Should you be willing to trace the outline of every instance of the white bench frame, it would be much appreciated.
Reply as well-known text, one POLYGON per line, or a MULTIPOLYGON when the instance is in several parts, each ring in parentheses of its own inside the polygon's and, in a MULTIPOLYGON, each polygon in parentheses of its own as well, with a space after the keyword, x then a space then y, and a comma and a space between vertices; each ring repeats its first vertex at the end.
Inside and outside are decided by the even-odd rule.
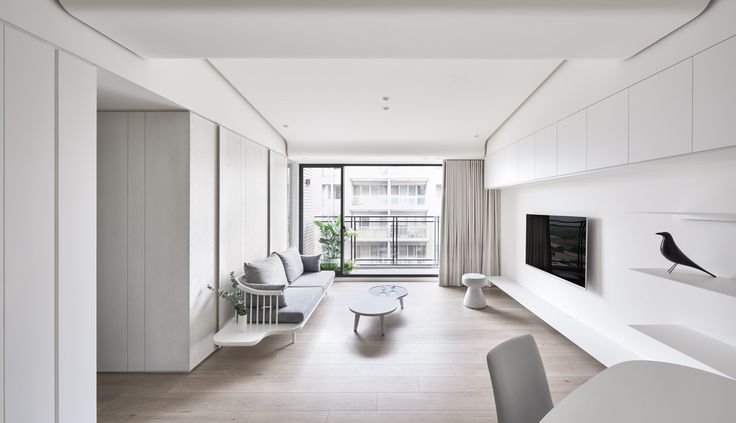
POLYGON ((217 332, 214 337, 214 343, 219 346, 254 346, 268 336, 290 334, 292 335, 292 344, 296 339, 296 332, 302 329, 316 308, 327 293, 327 289, 324 290, 313 310, 299 323, 278 323, 278 296, 284 294, 284 290, 262 290, 254 289, 244 285, 241 281, 244 277, 244 273, 236 277, 238 283, 237 287, 244 295, 248 296, 246 303, 250 305, 254 300, 257 308, 248 307, 247 314, 243 316, 235 316, 226 323, 224 327, 217 332), (240 331, 235 318, 246 318, 246 331, 240 331), (269 312, 275 303, 276 313, 269 312), (263 314, 254 316, 253 313, 261 313, 261 309, 263 314), (275 313, 275 319, 271 318, 275 313), (260 323, 258 317, 262 317, 260 323))

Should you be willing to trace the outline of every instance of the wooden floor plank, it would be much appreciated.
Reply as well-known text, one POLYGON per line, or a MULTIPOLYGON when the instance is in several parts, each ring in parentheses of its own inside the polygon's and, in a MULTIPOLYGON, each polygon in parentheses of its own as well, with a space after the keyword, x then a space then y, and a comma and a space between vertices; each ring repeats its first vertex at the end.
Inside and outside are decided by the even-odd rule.
POLYGON ((336 282, 293 345, 288 336, 273 336, 251 348, 221 348, 190 374, 98 374, 98 421, 105 423, 236 422, 295 422, 299 423, 334 422, 495 422, 495 412, 485 356, 490 349, 509 338, 528 333, 536 337, 547 373, 554 402, 558 402, 577 387, 602 370, 603 366, 498 289, 485 290, 490 307, 484 310, 472 310, 462 306, 464 289, 440 288, 434 283, 404 283, 410 293, 405 302, 406 308, 386 317, 386 335, 381 337, 378 319, 361 319, 358 334, 352 332, 353 316, 346 307, 355 297, 364 293, 372 284, 364 282, 336 282))

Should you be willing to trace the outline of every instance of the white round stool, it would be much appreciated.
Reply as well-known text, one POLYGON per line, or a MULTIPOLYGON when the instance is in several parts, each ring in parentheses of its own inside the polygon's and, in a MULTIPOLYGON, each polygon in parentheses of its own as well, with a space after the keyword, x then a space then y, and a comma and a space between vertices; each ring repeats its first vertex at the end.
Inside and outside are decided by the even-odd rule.
POLYGON ((485 275, 476 273, 469 273, 462 276, 462 284, 468 287, 464 300, 464 305, 469 308, 478 309, 484 309, 487 305, 482 289, 487 283, 487 278, 485 275))

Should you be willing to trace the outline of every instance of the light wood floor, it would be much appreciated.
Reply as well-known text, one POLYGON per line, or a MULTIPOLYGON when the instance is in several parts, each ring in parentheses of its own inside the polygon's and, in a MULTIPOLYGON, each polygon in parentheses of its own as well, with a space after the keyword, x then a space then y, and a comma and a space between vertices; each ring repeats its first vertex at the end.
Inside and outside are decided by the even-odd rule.
POLYGON ((190 374, 100 374, 98 378, 98 416, 100 422, 465 422, 496 422, 490 382, 485 361, 486 352, 507 338, 528 333, 533 334, 540 348, 554 401, 558 402, 578 386, 603 369, 602 365, 496 288, 488 289, 486 295, 490 307, 483 311, 467 309, 462 304, 464 289, 439 288, 436 283, 416 282, 403 284, 409 291, 404 312, 399 310, 386 317, 386 335, 381 337, 378 318, 362 318, 356 335, 352 330, 353 315, 347 308, 349 302, 373 284, 365 282, 336 282, 293 345, 287 335, 268 338, 258 346, 247 348, 223 348, 212 355, 190 374))

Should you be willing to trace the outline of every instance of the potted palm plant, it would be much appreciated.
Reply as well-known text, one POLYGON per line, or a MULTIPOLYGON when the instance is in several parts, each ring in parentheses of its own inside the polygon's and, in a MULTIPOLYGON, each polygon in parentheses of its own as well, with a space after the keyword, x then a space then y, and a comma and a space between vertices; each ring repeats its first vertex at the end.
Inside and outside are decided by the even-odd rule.
MULTIPOLYGON (((324 253, 324 259, 321 265, 321 270, 339 270, 339 264, 341 248, 341 241, 344 241, 351 237, 357 236, 357 232, 350 228, 343 226, 341 218, 337 217, 334 221, 332 220, 327 221, 315 220, 314 222, 320 231, 320 237, 319 242, 323 245, 324 253)), ((349 260, 344 263, 343 273, 350 273, 355 267, 355 263, 349 260)))

